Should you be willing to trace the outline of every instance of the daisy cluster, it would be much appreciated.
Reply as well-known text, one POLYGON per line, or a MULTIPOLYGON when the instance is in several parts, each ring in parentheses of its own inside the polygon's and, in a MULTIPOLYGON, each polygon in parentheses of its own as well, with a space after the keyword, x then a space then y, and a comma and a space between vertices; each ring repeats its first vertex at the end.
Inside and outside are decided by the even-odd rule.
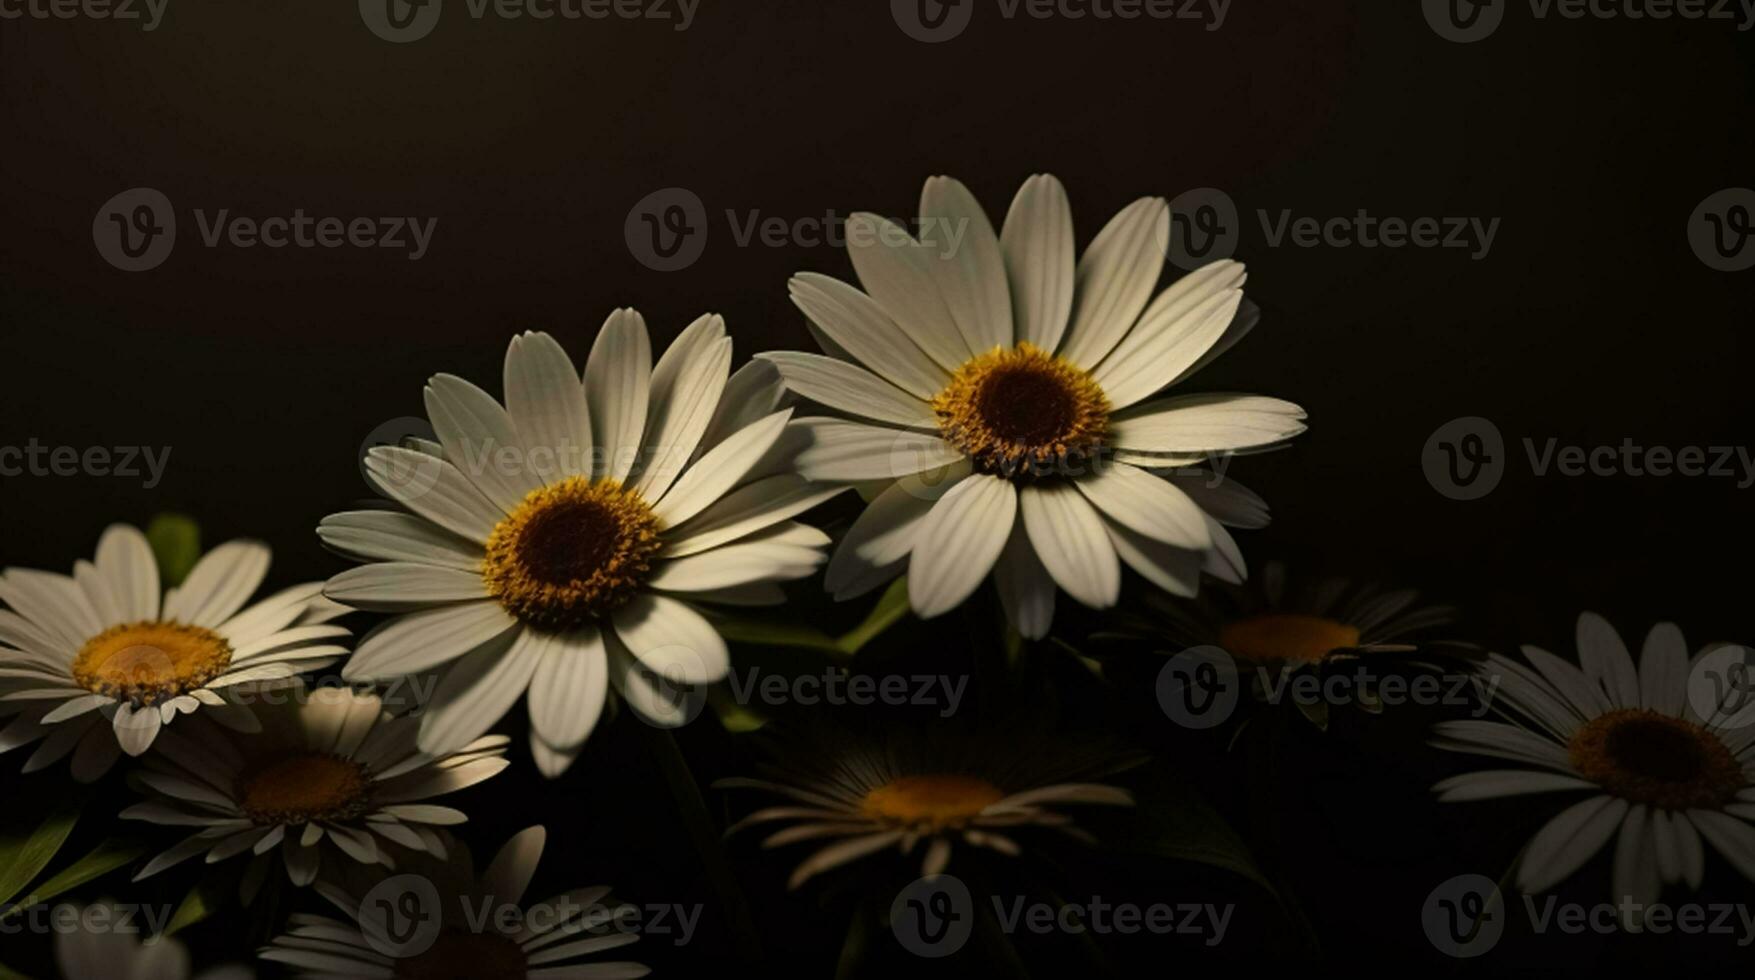
MULTIPOLYGON (((850 220, 851 281, 805 271, 789 287, 821 351, 765 351, 736 366, 733 336, 722 317, 701 316, 659 352, 640 313, 620 308, 586 338, 529 331, 509 340, 498 394, 456 374, 434 374, 422 394, 434 437, 369 449, 363 465, 381 500, 320 518, 316 537, 354 567, 261 596, 272 554, 260 541, 228 541, 173 578, 141 530, 117 523, 68 574, 10 567, 0 577, 0 752, 26 748, 25 773, 64 765, 75 782, 94 783, 126 760, 127 820, 185 834, 134 868, 136 882, 192 860, 239 863, 245 905, 271 880, 320 893, 343 917, 295 913, 260 958, 316 976, 642 976, 639 963, 594 959, 635 936, 585 932, 589 911, 544 929, 443 930, 418 949, 400 948, 371 895, 386 880, 415 869, 443 895, 521 905, 547 838, 541 825, 517 834, 480 870, 459 835, 469 815, 440 801, 514 766, 506 720, 522 705, 518 755, 548 780, 570 772, 604 723, 623 709, 662 729, 694 717, 678 689, 716 684, 733 668, 728 625, 762 607, 782 621, 798 588, 852 600, 892 583, 922 621, 967 607, 987 584, 1014 642, 1049 637, 1064 598, 1100 614, 1107 634, 1165 651, 1219 648, 1228 663, 1293 674, 1389 654, 1437 658, 1453 614, 1406 591, 1323 581, 1296 588, 1277 564, 1253 580, 1233 531, 1263 527, 1268 505, 1224 474, 1232 458, 1281 449, 1306 429, 1300 406, 1265 395, 1182 391, 1183 385, 1257 326, 1242 263, 1216 261, 1161 287, 1172 222, 1165 200, 1148 196, 1126 206, 1078 249, 1068 194, 1052 175, 1027 179, 998 226, 960 181, 929 179, 918 204, 923 226, 958 228, 960 247, 946 252, 873 213, 850 220), (430 693, 410 711, 391 702, 387 687, 412 679, 430 693), (852 521, 819 520, 834 500, 852 521)), ((1550 889, 1614 840, 1613 888, 1652 901, 1667 885, 1700 886, 1709 849, 1755 880, 1755 709, 1690 700, 1688 675, 1723 646, 1691 653, 1674 626, 1654 628, 1637 663, 1604 620, 1581 619, 1577 665, 1531 647, 1521 660, 1469 651, 1470 668, 1504 680, 1497 717, 1440 724, 1439 748, 1502 759, 1517 767, 1459 774, 1436 787, 1442 800, 1577 794, 1530 842, 1516 878, 1527 891, 1550 889)), ((1015 729, 998 737, 908 732, 776 739, 766 773, 719 784, 771 798, 730 828, 765 827, 764 848, 811 847, 787 880, 793 889, 874 855, 901 854, 922 876, 943 873, 962 852, 1018 856, 1029 839, 1099 843, 1072 814, 1138 802, 1115 778, 1141 760, 1102 741, 1086 751, 1038 745, 1015 729)), ((65 943, 58 960, 69 975, 187 976, 186 949, 104 940, 65 943)), ((581 909, 603 908, 607 887, 572 892, 581 909)))

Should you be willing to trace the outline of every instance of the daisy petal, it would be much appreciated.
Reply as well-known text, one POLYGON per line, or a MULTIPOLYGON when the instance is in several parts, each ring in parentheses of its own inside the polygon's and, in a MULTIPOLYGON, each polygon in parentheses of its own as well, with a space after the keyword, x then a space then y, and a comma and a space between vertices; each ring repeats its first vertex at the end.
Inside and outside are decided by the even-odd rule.
POLYGON ((647 419, 652 363, 649 335, 642 316, 629 308, 613 311, 596 338, 584 371, 584 390, 588 402, 597 476, 624 482, 639 457, 640 441, 647 419))
POLYGON ((928 402, 907 393, 860 366, 820 355, 790 352, 769 352, 757 356, 778 369, 788 388, 799 395, 830 408, 875 421, 935 431, 939 421, 928 402))
POLYGON ((1137 200, 1117 214, 1099 233, 1086 250, 1076 270, 1076 294, 1071 326, 1059 355, 1087 370, 1098 364, 1128 334, 1148 302, 1162 272, 1170 237, 1170 207, 1162 198, 1149 197, 1137 200))
POLYGON ((966 186, 954 178, 940 176, 929 178, 923 187, 920 209, 922 246, 931 263, 941 295, 969 348, 978 354, 1000 347, 1013 347, 1013 319, 1010 288, 1000 242, 983 208, 966 186))
POLYGON ((1016 519, 1018 494, 1009 482, 994 476, 982 474, 963 479, 942 496, 919 526, 909 566, 908 591, 912 607, 922 619, 937 616, 961 604, 987 576, 1006 544, 1016 519))
POLYGON ((531 465, 537 476, 545 481, 591 474, 592 433, 582 383, 568 354, 552 336, 544 332, 528 332, 510 341, 503 369, 506 408, 521 444, 531 456, 531 465), (553 451, 553 459, 540 458, 539 449, 553 451))
POLYGON ((1020 512, 1032 546, 1056 583, 1081 603, 1094 608, 1108 608, 1117 601, 1120 584, 1119 559, 1097 512, 1075 488, 1063 484, 1038 484, 1025 487, 1020 494, 1020 512))
POLYGON ((1075 252, 1074 229, 1068 197, 1058 178, 1040 173, 1027 179, 1013 200, 1000 236, 1011 292, 1018 341, 1030 343, 1045 351, 1055 351, 1064 335, 1073 304, 1075 277, 1075 252))

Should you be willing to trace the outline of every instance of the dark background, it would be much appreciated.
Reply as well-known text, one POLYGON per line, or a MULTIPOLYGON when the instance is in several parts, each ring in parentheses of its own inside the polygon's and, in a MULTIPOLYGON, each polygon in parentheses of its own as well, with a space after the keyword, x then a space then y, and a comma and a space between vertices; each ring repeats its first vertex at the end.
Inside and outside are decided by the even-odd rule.
MULTIPOLYGON (((1468 633, 1502 650, 1522 641, 1569 652, 1576 612, 1596 608, 1634 637, 1660 618, 1679 621, 1691 641, 1748 640, 1749 492, 1734 478, 1533 477, 1521 439, 1583 445, 1748 446, 1750 275, 1710 270, 1688 248, 1684 225, 1703 197, 1752 179, 1750 36, 1723 22, 1534 19, 1516 3, 1493 38, 1467 46, 1441 40, 1413 4, 1235 2, 1221 31, 1184 21, 1004 20, 984 2, 964 36, 936 46, 910 40, 880 2, 704 2, 689 32, 662 22, 472 20, 457 0, 428 39, 394 46, 368 33, 353 5, 174 0, 155 33, 116 21, 0 21, 2 445, 172 446, 165 481, 18 476, 0 479, 1 563, 63 569, 89 553, 103 524, 177 509, 199 517, 211 542, 246 533, 276 544, 275 583, 328 575, 343 566, 316 545, 315 521, 365 494, 356 454, 376 424, 419 413, 422 380, 446 369, 498 391, 499 363, 513 331, 551 329, 579 360, 612 307, 641 308, 661 345, 702 311, 725 313, 742 356, 770 348, 814 349, 784 282, 805 268, 852 278, 847 256, 832 248, 737 246, 724 212, 799 219, 863 209, 912 215, 922 179, 943 172, 967 181, 998 221, 1020 181, 1041 170, 1063 178, 1082 242, 1132 198, 1212 185, 1237 201, 1261 328, 1190 387, 1275 394, 1307 407, 1312 429, 1286 452, 1236 462, 1231 474, 1269 499, 1275 525, 1241 537, 1246 554, 1421 586, 1466 608, 1468 633), (438 218, 431 251, 202 248, 192 211, 438 218), (1255 209, 1309 216, 1502 218, 1492 251, 1269 247, 1255 209), (1503 485, 1484 500, 1457 503, 1434 492, 1421 471, 1421 449, 1438 425, 1471 414, 1493 419, 1514 455, 1503 485), (141 185, 165 192, 181 224, 177 250, 159 269, 131 275, 107 266, 91 242, 92 215, 112 194, 141 185), (628 210, 650 192, 675 185, 699 194, 712 218, 704 256, 685 273, 656 273, 637 262, 622 238, 628 210)), ((1439 811, 1423 795, 1435 771, 1417 721, 1385 727, 1406 774, 1357 747, 1329 749, 1331 813, 1302 797, 1313 845, 1332 855, 1301 882, 1340 961, 1355 943, 1426 956, 1417 904, 1434 882, 1468 869, 1497 874, 1535 824, 1439 811)), ((648 762, 615 746, 643 735, 618 724, 557 788, 538 784, 524 755, 491 795, 479 849, 528 821, 531 806, 567 799, 602 879, 651 891, 695 888, 682 831, 655 825, 648 762)))

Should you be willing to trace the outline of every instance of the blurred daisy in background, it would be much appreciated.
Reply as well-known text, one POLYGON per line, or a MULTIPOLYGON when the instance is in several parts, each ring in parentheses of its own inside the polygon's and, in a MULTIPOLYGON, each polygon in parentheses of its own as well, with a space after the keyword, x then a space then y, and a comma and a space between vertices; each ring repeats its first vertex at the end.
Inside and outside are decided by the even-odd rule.
POLYGON ((120 816, 158 824, 200 828, 149 863, 135 876, 138 881, 201 853, 210 864, 249 852, 264 866, 277 849, 293 883, 304 886, 316 878, 326 850, 353 861, 395 868, 391 846, 444 855, 448 844, 435 828, 464 823, 465 813, 427 801, 494 777, 506 767, 504 736, 482 737, 452 753, 429 754, 416 748, 419 719, 389 716, 377 697, 330 687, 303 693, 298 702, 261 709, 262 732, 239 739, 220 738, 214 731, 167 732, 131 778, 153 800, 128 807, 120 816))
POLYGON ((541 332, 514 338, 505 359, 505 406, 463 378, 433 376, 424 394, 438 444, 370 449, 365 467, 378 489, 409 509, 344 512, 324 519, 318 531, 326 545, 369 564, 330 579, 327 596, 358 609, 402 613, 365 637, 343 671, 347 679, 382 680, 447 667, 423 719, 419 744, 430 753, 451 753, 480 736, 527 693, 533 754, 543 774, 556 777, 570 765, 602 715, 610 687, 647 719, 662 725, 680 725, 688 715, 663 684, 710 684, 729 670, 726 644, 700 610, 700 604, 763 605, 784 601, 778 583, 810 575, 823 562, 828 537, 790 519, 836 493, 791 473, 784 438, 789 413, 772 370, 759 365, 729 374, 733 345, 717 315, 690 324, 654 366, 646 324, 633 310, 618 310, 602 326, 581 376, 557 341, 541 332))
POLYGON ((1022 185, 999 234, 969 190, 951 177, 929 178, 922 193, 920 237, 876 215, 857 213, 848 223, 849 252, 862 289, 813 272, 795 276, 790 291, 827 356, 783 351, 758 355, 778 368, 791 391, 848 417, 806 418, 792 423, 811 440, 798 457, 799 472, 816 481, 885 485, 841 542, 828 570, 827 586, 839 599, 858 595, 906 571, 912 608, 924 618, 958 607, 992 572, 1010 621, 1027 638, 1041 638, 1051 625, 1056 586, 1086 606, 1103 609, 1117 602, 1123 563, 1163 589, 1193 595, 1206 552, 1226 546, 1217 521, 1185 487, 1151 472, 1279 446, 1305 430, 1303 410, 1287 401, 1241 394, 1201 394, 1153 399, 1231 347, 1255 325, 1259 312, 1243 300, 1244 267, 1233 261, 1213 262, 1157 292, 1170 240, 1170 209, 1162 198, 1142 198, 1120 212, 1077 259, 1067 193, 1053 176, 1036 175, 1022 185))
MULTIPOLYGON (((1254 580, 1246 584, 1228 578, 1226 587, 1209 589, 1193 601, 1152 593, 1143 597, 1144 612, 1118 613, 1113 626, 1095 638, 1152 644, 1171 654, 1199 648, 1224 650, 1212 660, 1220 670, 1242 675, 1255 699, 1265 700, 1282 691, 1312 724, 1327 729, 1331 704, 1325 698, 1292 696, 1298 689, 1294 677, 1353 671, 1381 656, 1394 655, 1401 663, 1439 670, 1433 659, 1480 656, 1477 646, 1444 633, 1459 620, 1454 607, 1424 603, 1415 589, 1391 589, 1338 577, 1297 577, 1281 562, 1268 562, 1254 580)), ((1374 714, 1383 708, 1369 671, 1360 683, 1346 685, 1347 700, 1374 714)))
POLYGON ((292 915, 288 930, 259 952, 260 958, 294 967, 300 977, 424 977, 616 980, 646 976, 649 968, 631 961, 581 961, 639 940, 624 916, 635 909, 614 903, 606 886, 578 888, 535 904, 524 906, 524 895, 538 867, 546 841, 546 829, 535 825, 510 838, 478 878, 467 849, 460 846, 443 863, 424 859, 410 868, 418 883, 396 895, 400 902, 381 903, 383 888, 356 874, 344 874, 345 883, 325 876, 316 889, 349 916, 347 921, 311 914, 292 915), (412 900, 419 908, 403 908, 412 900))
POLYGON ((1746 649, 1714 643, 1691 657, 1682 633, 1673 623, 1658 624, 1646 636, 1637 665, 1612 625, 1592 612, 1577 620, 1579 667, 1533 645, 1522 647, 1528 665, 1494 653, 1479 669, 1502 681, 1494 707, 1504 720, 1454 720, 1436 725, 1434 744, 1437 748, 1509 760, 1525 767, 1471 772, 1445 779, 1434 787, 1441 800, 1459 802, 1546 793, 1583 794, 1536 832, 1520 859, 1515 883, 1527 893, 1545 892, 1569 877, 1605 847, 1613 846, 1612 896, 1643 907, 1656 903, 1664 885, 1679 883, 1698 889, 1705 875, 1705 842, 1748 879, 1755 880, 1755 689, 1749 686, 1751 659, 1746 649))
POLYGON ((125 908, 105 900, 79 910, 77 929, 56 932, 54 957, 61 976, 67 980, 225 980, 253 980, 254 972, 244 965, 227 965, 193 973, 189 950, 180 940, 162 936, 141 937, 142 918, 136 908, 125 908))
POLYGON ((1019 836, 1048 828, 1090 845, 1096 841, 1059 809, 1083 805, 1131 806, 1135 800, 1127 789, 1095 781, 1141 763, 1141 758, 1104 744, 1079 745, 1035 739, 1020 731, 978 735, 931 733, 910 729, 861 737, 838 731, 774 738, 760 778, 728 778, 714 784, 719 789, 748 789, 782 797, 786 802, 751 812, 726 832, 770 824, 763 848, 828 841, 799 864, 790 877, 788 887, 796 889, 815 876, 867 856, 888 851, 919 858, 922 876, 941 873, 949 864, 954 846, 961 844, 1015 857, 1022 852, 1019 836))
POLYGON ((104 530, 93 561, 77 561, 72 575, 9 567, 0 581, 0 705, 0 718, 12 716, 0 733, 0 752, 45 739, 23 766, 30 773, 70 755, 74 777, 86 783, 104 775, 122 753, 138 757, 178 715, 198 712, 241 731, 255 730, 254 715, 226 699, 227 689, 243 683, 292 682, 298 674, 328 666, 345 654, 346 628, 325 624, 346 609, 322 599, 319 582, 293 586, 245 607, 267 575, 271 549, 259 542, 236 539, 204 554, 180 586, 161 592, 159 569, 144 533, 119 523, 104 530))

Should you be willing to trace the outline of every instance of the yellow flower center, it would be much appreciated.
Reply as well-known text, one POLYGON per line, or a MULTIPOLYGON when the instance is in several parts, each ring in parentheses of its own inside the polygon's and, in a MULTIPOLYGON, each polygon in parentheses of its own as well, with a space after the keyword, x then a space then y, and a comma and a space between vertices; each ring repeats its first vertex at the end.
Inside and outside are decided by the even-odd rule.
POLYGON ((1746 781, 1734 753, 1713 733, 1699 724, 1646 709, 1619 709, 1590 720, 1575 733, 1569 743, 1570 761, 1580 774, 1617 797, 1667 809, 1718 808, 1733 800, 1746 781))
POLYGON ((620 607, 635 595, 661 545, 658 520, 641 495, 613 481, 591 482, 581 476, 529 492, 515 511, 496 526, 487 543, 483 572, 488 591, 509 611, 529 624, 555 629, 575 627, 620 607))
POLYGON ((323 752, 302 752, 281 758, 246 774, 240 779, 238 793, 240 810, 256 825, 282 825, 321 821, 357 819, 365 814, 370 806, 371 775, 365 767, 345 757, 323 752))
POLYGON ((516 942, 491 932, 444 931, 440 933, 430 948, 416 955, 396 960, 391 968, 394 977, 410 980, 479 980, 492 977, 521 977, 526 975, 528 965, 526 953, 516 942))
POLYGON ((170 622, 146 621, 112 627, 86 641, 73 662, 71 671, 74 682, 92 692, 142 706, 152 706, 202 687, 230 666, 233 651, 227 641, 213 630, 170 622))
POLYGON ((997 787, 983 779, 967 775, 947 773, 899 777, 868 792, 862 802, 862 810, 867 815, 887 823, 928 828, 960 827, 976 817, 988 807, 1004 798, 1004 793, 997 787))
POLYGON ((1360 631, 1355 627, 1321 617, 1299 614, 1264 614, 1224 624, 1220 632, 1220 646, 1234 657, 1255 662, 1290 661, 1319 663, 1334 651, 1355 648, 1360 642, 1360 631))
POLYGON ((943 438, 968 456, 980 471, 1018 480, 1049 475, 1068 463, 1075 464, 1098 454, 1107 430, 1111 404, 1087 372, 1026 342, 1012 349, 996 348, 963 364, 933 402, 943 438))

